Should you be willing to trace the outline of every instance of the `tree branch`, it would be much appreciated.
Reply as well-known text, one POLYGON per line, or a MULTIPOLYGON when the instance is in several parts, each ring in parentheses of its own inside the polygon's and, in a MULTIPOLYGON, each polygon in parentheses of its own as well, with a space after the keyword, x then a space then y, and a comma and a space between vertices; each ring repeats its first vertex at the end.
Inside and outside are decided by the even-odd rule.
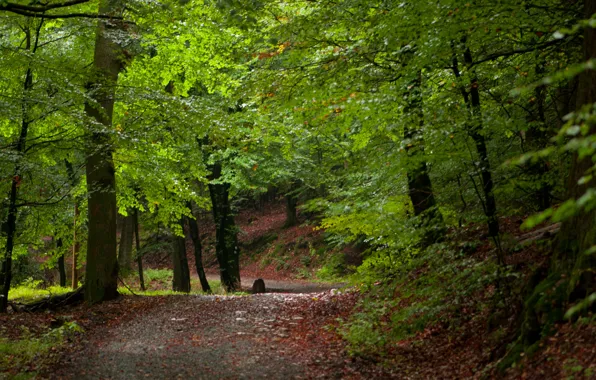
POLYGON ((42 12, 36 12, 24 10, 16 8, 12 8, 8 6, 0 6, 0 11, 4 11, 28 17, 42 17, 45 19, 57 19, 80 18, 105 19, 123 20, 123 17, 119 16, 106 15, 102 14, 77 13, 59 14, 45 14, 42 12))
POLYGON ((542 44, 534 45, 528 48, 522 49, 513 50, 504 52, 499 52, 491 54, 476 61, 467 67, 469 68, 478 65, 485 62, 494 60, 500 58, 505 57, 532 52, 538 50, 555 45, 566 42, 566 40, 555 39, 542 44))

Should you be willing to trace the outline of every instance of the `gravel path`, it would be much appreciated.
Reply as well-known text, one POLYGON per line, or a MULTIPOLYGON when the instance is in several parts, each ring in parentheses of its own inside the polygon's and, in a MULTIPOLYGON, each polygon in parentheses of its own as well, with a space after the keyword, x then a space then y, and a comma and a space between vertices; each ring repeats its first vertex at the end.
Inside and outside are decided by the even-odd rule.
MULTIPOLYGON (((327 348, 342 352, 331 343, 322 341, 323 327, 339 315, 347 307, 335 290, 321 293, 307 294, 272 293, 248 296, 174 296, 164 297, 164 302, 136 318, 112 328, 104 327, 94 331, 82 349, 64 359, 58 370, 47 377, 54 379, 175 379, 179 378, 194 379, 291 379, 313 378, 308 366, 319 366, 333 355, 324 352, 327 348)), ((280 287, 287 284, 275 282, 275 286, 280 287)), ((305 283, 303 289, 310 289, 305 283)), ((316 288, 320 284, 310 284, 316 288)))

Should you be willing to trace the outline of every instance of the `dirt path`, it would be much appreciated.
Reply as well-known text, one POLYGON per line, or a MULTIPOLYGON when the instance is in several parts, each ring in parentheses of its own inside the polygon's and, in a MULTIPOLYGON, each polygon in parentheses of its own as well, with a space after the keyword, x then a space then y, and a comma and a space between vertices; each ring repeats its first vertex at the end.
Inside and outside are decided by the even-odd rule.
POLYGON ((87 343, 64 359, 55 372, 44 376, 49 378, 80 379, 172 379, 176 378, 197 379, 269 379, 344 378, 364 378, 344 363, 347 359, 342 341, 334 334, 327 331, 324 327, 347 313, 354 304, 355 296, 350 293, 339 294, 335 289, 321 293, 301 294, 275 293, 247 296, 171 296, 163 298, 163 302, 138 317, 111 328, 99 328, 91 334, 87 343))

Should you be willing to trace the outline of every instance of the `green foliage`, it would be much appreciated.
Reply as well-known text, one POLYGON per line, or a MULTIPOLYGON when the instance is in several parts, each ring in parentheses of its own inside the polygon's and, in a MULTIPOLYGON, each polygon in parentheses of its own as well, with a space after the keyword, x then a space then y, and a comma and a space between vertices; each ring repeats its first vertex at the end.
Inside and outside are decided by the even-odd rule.
MULTIPOLYGON (((273 186, 304 200, 303 211, 319 218, 331 251, 317 276, 333 280, 349 271, 340 250, 349 245, 362 245, 365 259, 353 278, 371 292, 357 318, 347 323, 345 335, 357 349, 389 344, 446 319, 500 275, 494 264, 476 262, 467 253, 476 250, 473 241, 456 248, 441 243, 426 249, 428 230, 438 232, 487 222, 487 163, 499 216, 529 217, 521 227, 530 229, 548 221, 564 221, 596 210, 594 172, 596 111, 594 104, 575 104, 577 76, 596 66, 581 53, 582 28, 596 25, 596 18, 584 19, 581 1, 562 3, 558 0, 477 2, 442 0, 431 2, 341 0, 332 2, 222 1, 134 2, 126 11, 127 27, 109 36, 126 51, 117 87, 112 129, 88 119, 84 108, 99 106, 92 102, 97 73, 91 70, 96 23, 74 18, 52 19, 0 12, 0 194, 0 247, 9 248, 4 231, 10 206, 18 210, 14 249, 15 285, 39 274, 38 258, 50 269, 72 244, 75 202, 83 212, 76 221, 78 242, 85 243, 87 185, 83 173, 87 156, 94 149, 114 151, 119 214, 139 209, 144 230, 164 225, 172 235, 182 236, 181 216, 193 217, 190 202, 205 210, 210 209, 209 184, 228 184, 231 198, 252 198, 273 186), (423 166, 440 218, 427 222, 412 203, 416 185, 412 178, 423 166), (576 183, 566 181, 575 158, 589 163, 576 183), (108 147, 91 145, 93 132, 108 135, 108 147), (45 246, 47 238, 62 239, 63 248, 45 246), (17 199, 13 202, 5 195, 18 183, 17 199), (215 165, 223 167, 221 178, 212 178, 215 165), (478 89, 477 105, 470 104, 474 89, 478 89), (485 147, 488 161, 478 152, 485 147)), ((569 290, 552 277, 537 288, 538 294, 527 304, 546 312, 549 321, 561 317, 562 310, 548 311, 569 290)), ((279 244, 262 262, 287 270, 293 246, 279 244)), ((172 271, 148 269, 145 273, 147 284, 168 289, 172 271)), ((304 277, 318 257, 311 245, 309 254, 300 256, 304 277)), ((33 282, 11 291, 12 298, 36 296, 33 282)), ((593 304, 593 294, 567 311, 570 318, 593 304)), ((96 3, 69 5, 69 10, 95 12, 96 3)), ((591 267, 556 274, 577 277, 582 270, 593 271, 591 257, 581 256, 591 267)), ((148 243, 138 252, 139 256, 162 247, 148 243)), ((596 247, 591 236, 586 255, 593 255, 596 247)), ((514 243, 505 241, 503 247, 515 249, 514 243)), ((271 245, 274 239, 253 244, 271 245)))
MULTIPOLYGON (((15 341, 0 337, 0 367, 4 373, 0 371, 0 375, 9 375, 12 368, 19 369, 36 361, 39 367, 39 359, 45 358, 50 351, 59 349, 67 337, 76 333, 82 333, 83 329, 75 322, 67 321, 59 327, 50 330, 40 337, 34 338, 26 330, 21 339, 15 341)), ((16 378, 26 379, 35 377, 37 373, 19 373, 16 378)))
MULTIPOLYGON (((366 355, 373 352, 382 354, 390 345, 413 336, 422 331, 437 325, 447 326, 452 329, 457 329, 465 320, 473 315, 473 311, 484 307, 478 300, 478 295, 487 291, 488 287, 495 284, 500 275, 496 264, 468 258, 462 258, 457 251, 444 245, 434 245, 408 263, 401 266, 399 270, 394 269, 390 271, 393 276, 380 282, 381 277, 376 266, 365 262, 356 281, 360 281, 361 287, 366 293, 355 314, 349 320, 344 321, 341 333, 349 341, 351 354, 366 355)), ((366 260, 373 261, 378 260, 373 256, 366 260)))
MULTIPOLYGON (((150 296, 183 295, 189 294, 193 295, 202 294, 200 282, 198 278, 191 277, 191 293, 183 293, 172 291, 171 286, 173 277, 173 273, 171 269, 159 269, 147 268, 144 272, 144 278, 146 287, 145 291, 138 290, 136 283, 138 280, 138 273, 131 273, 124 280, 128 287, 122 286, 117 290, 122 294, 132 295, 131 288, 135 295, 150 296)), ((225 290, 221 285, 220 280, 210 280, 209 283, 213 294, 225 294, 225 290)))
POLYGON ((338 253, 333 253, 327 256, 327 258, 320 269, 316 273, 317 277, 322 280, 326 281, 330 281, 341 280, 346 274, 346 266, 343 253, 337 252, 338 253))
POLYGON ((9 292, 9 299, 13 301, 17 301, 22 303, 26 303, 49 297, 67 293, 72 290, 70 287, 51 286, 44 288, 40 288, 42 281, 30 279, 30 281, 27 281, 18 286, 11 288, 9 292))
POLYGON ((596 301, 596 293, 592 293, 582 300, 568 309, 564 316, 565 319, 572 319, 583 312, 589 309, 596 301))
POLYGON ((149 268, 144 271, 144 277, 147 284, 149 284, 153 281, 164 284, 170 283, 173 277, 173 273, 171 269, 155 269, 149 268))

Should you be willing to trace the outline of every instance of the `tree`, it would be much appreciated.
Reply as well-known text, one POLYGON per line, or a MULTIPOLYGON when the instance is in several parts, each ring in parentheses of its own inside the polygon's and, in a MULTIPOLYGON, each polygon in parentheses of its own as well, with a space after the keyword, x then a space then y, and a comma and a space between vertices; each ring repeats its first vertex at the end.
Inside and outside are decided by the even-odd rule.
POLYGON ((173 262, 173 290, 176 291, 189 293, 191 289, 190 278, 190 274, 186 252, 186 240, 184 236, 184 219, 180 219, 180 226, 182 229, 182 236, 176 236, 174 240, 174 247, 172 256, 173 262))
MULTIPOLYGON (((582 149, 580 141, 593 141, 596 131, 594 120, 594 106, 596 102, 596 72, 591 65, 587 65, 579 75, 579 86, 577 94, 577 109, 569 126, 562 131, 575 130, 570 134, 577 136, 567 145, 573 147, 574 152, 568 179, 568 200, 554 214, 555 220, 564 219, 554 246, 554 251, 546 278, 537 284, 526 301, 522 331, 517 348, 509 359, 516 359, 521 352, 538 341, 545 331, 549 329, 553 323, 561 321, 565 316, 567 308, 577 303, 585 309, 590 307, 589 297, 596 292, 596 284, 594 250, 596 246, 596 214, 594 189, 596 184, 592 175, 594 168, 594 148, 582 149)), ((591 22, 584 25, 583 56, 584 62, 591 63, 596 57, 596 30, 591 22)), ((583 10, 585 19, 592 20, 596 12, 596 2, 585 0, 583 10)), ((552 215, 552 209, 542 215, 552 215)), ((567 313, 567 317, 574 317, 573 313, 567 313)))
MULTIPOLYGON (((6 298, 11 285, 13 257, 27 254, 27 244, 42 245, 41 236, 52 236, 56 231, 51 224, 55 215, 64 216, 59 204, 70 196, 69 190, 65 183, 66 174, 63 167, 56 165, 72 147, 78 143, 80 136, 78 125, 70 122, 81 115, 70 106, 79 105, 81 92, 77 90, 77 81, 41 63, 46 60, 62 64, 71 64, 74 72, 80 67, 68 57, 78 47, 73 45, 71 49, 58 49, 55 42, 54 23, 42 18, 0 15, 6 28, 0 40, 2 50, 15 52, 9 58, 0 60, 3 74, 2 107, 7 111, 0 120, 0 162, 1 177, 10 181, 0 181, 0 191, 8 196, 0 202, 1 227, 0 240, 3 246, 0 275, 0 311, 6 311, 6 298), (42 228, 32 229, 31 225, 35 220, 42 228)), ((64 31, 68 33, 72 25, 65 22, 64 31)), ((76 40, 70 34, 66 39, 76 40)))
MULTIPOLYGON (((115 86, 123 66, 123 49, 116 41, 116 35, 110 32, 121 28, 121 24, 114 20, 100 20, 98 23, 94 54, 94 74, 88 86, 93 103, 89 102, 85 104, 85 112, 93 121, 89 127, 90 138, 87 149, 86 174, 88 194, 88 226, 87 261, 85 277, 85 298, 87 302, 94 303, 112 299, 118 296, 117 286, 118 268, 117 264, 116 219, 116 195, 115 172, 112 155, 113 149, 110 137, 114 104, 115 86)), ((117 0, 105 0, 100 2, 100 13, 121 15, 125 6, 124 2, 117 0)))
POLYGON ((235 291, 240 289, 239 247, 237 241, 237 232, 231 208, 229 196, 230 187, 230 183, 221 183, 222 171, 222 167, 221 163, 215 163, 212 167, 212 173, 210 178, 209 191, 212 202, 212 208, 216 229, 216 254, 219 265, 221 281, 226 291, 230 292, 235 291))
MULTIPOLYGON (((200 233, 197 221, 194 215, 191 217, 186 217, 188 224, 189 228, 189 232, 193 243, 194 249, 194 254, 196 271, 200 281, 203 292, 207 293, 211 293, 211 289, 206 277, 203 265, 202 256, 202 246, 201 242, 200 233)), ((187 206, 192 213, 193 207, 192 202, 188 202, 187 206)))
POLYGON ((121 218, 121 231, 118 257, 118 261, 119 271, 125 275, 130 272, 132 265, 132 255, 133 239, 135 231, 134 230, 134 217, 132 211, 128 210, 127 209, 128 215, 121 218))
POLYGON ((143 292, 145 289, 144 277, 143 270, 142 255, 141 251, 139 231, 138 209, 134 209, 133 219, 134 229, 135 241, 136 255, 137 267, 139 276, 140 288, 143 292))

